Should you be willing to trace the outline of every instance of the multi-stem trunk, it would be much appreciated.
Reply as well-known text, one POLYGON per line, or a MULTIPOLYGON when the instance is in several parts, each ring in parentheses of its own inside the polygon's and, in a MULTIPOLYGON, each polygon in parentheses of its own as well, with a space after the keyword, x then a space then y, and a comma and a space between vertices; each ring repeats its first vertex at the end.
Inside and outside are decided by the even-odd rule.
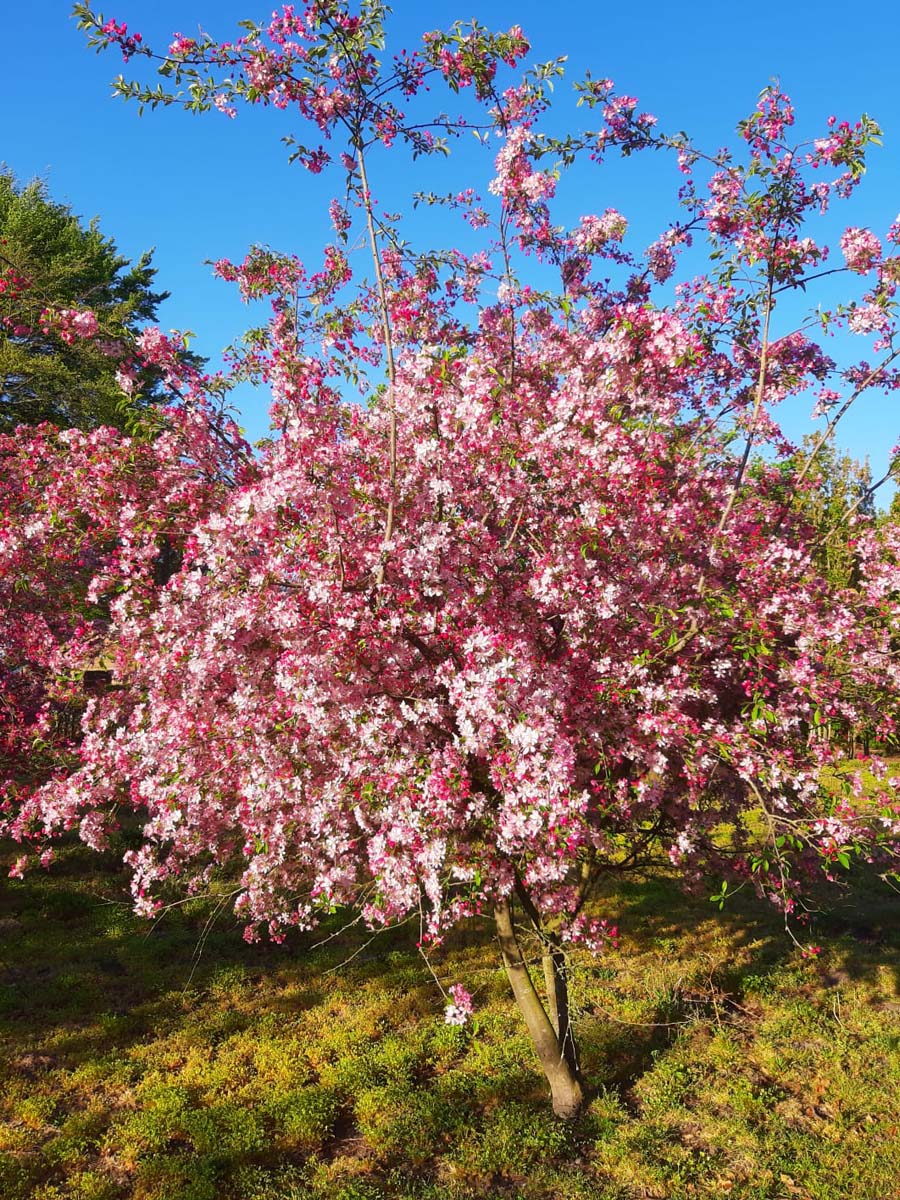
POLYGON ((550 1086, 553 1111, 560 1118, 571 1120, 579 1114, 584 1104, 584 1094, 576 1065, 575 1050, 569 1019, 565 973, 551 965, 553 988, 549 992, 548 1004, 556 1019, 556 1029, 540 999, 521 951, 513 923, 509 900, 502 900, 495 908, 495 918, 501 954, 517 1005, 523 1017, 542 1068, 550 1086))
POLYGON ((573 1072, 578 1076, 579 1068, 574 1032, 571 1023, 568 988, 568 980, 564 953, 556 940, 545 934, 545 945, 542 956, 542 963, 547 1001, 547 1013, 562 1051, 573 1072))

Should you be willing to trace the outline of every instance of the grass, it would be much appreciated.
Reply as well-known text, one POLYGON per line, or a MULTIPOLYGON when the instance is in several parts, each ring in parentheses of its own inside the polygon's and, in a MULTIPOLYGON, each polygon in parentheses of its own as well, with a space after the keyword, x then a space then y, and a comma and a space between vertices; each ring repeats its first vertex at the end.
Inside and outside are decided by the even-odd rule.
POLYGON ((0 1197, 9 1200, 457 1200, 495 1196, 519 1200, 722 1200, 883 1200, 896 1195, 900 1134, 900 898, 873 883, 857 888, 811 930, 825 950, 819 959, 802 960, 770 912, 740 902, 720 915, 707 901, 686 899, 664 877, 622 884, 604 899, 604 910, 624 931, 620 952, 581 968, 574 987, 586 1074, 597 1089, 587 1115, 571 1128, 553 1119, 529 1041, 514 1010, 486 925, 462 929, 433 963, 444 983, 464 982, 476 993, 477 1025, 463 1030, 444 1025, 438 991, 404 929, 367 943, 364 933, 346 932, 316 949, 309 934, 286 948, 244 946, 232 920, 223 914, 203 936, 214 907, 199 900, 171 913, 150 934, 123 904, 123 881, 112 865, 72 846, 53 870, 3 885, 0 904, 0 1197))

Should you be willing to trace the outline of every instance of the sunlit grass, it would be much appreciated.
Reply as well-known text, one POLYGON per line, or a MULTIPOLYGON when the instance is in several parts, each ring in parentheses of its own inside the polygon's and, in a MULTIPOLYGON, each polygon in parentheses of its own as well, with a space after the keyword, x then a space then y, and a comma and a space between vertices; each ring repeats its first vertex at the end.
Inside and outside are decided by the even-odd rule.
POLYGON ((349 931, 314 950, 310 934, 286 948, 246 946, 225 914, 200 941, 212 904, 202 900, 171 912, 151 933, 127 911, 119 874, 73 847, 54 871, 4 885, 0 908, 3 943, 0 1001, 0 1195, 5 1200, 439 1200, 472 1197, 620 1200, 739 1197, 756 1200, 882 1200, 895 1194, 900 1122, 900 1003, 898 973, 900 898, 873 882, 845 895, 831 916, 816 919, 810 936, 826 947, 820 959, 802 960, 774 917, 742 895, 720 915, 706 899, 687 900, 663 877, 620 884, 603 899, 603 913, 621 924, 622 948, 602 961, 583 961, 573 986, 586 1071, 597 1090, 585 1118, 570 1128, 553 1119, 527 1037, 512 1006, 487 925, 466 927, 432 962, 443 983, 464 982, 475 994, 477 1024, 462 1030, 444 1025, 440 993, 404 929, 366 944, 363 932, 349 931))

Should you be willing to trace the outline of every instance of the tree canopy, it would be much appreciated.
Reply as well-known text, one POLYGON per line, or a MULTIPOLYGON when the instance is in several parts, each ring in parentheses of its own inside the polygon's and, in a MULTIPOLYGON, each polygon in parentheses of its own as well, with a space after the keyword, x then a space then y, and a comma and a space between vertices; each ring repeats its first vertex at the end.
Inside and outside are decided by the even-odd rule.
MULTIPOLYGON (((819 552, 815 513, 794 500, 823 490, 830 469, 812 474, 837 420, 863 391, 898 389, 896 333, 900 222, 883 235, 851 226, 841 239, 848 302, 797 327, 781 321, 780 293, 806 291, 827 255, 816 219, 857 187, 877 128, 867 117, 799 140, 789 98, 770 86, 740 129, 738 148, 709 155, 682 134, 667 135, 608 79, 576 85, 599 127, 561 140, 541 131, 559 63, 535 68, 504 90, 497 78, 530 50, 524 33, 461 25, 383 63, 383 8, 316 0, 299 13, 291 5, 230 43, 180 37, 156 57, 125 25, 75 7, 93 42, 157 64, 165 83, 118 83, 143 105, 176 104, 233 115, 241 103, 288 107, 331 146, 294 146, 292 156, 314 173, 340 163, 341 189, 329 208, 335 235, 318 270, 261 248, 217 271, 273 308, 235 368, 269 384, 278 435, 255 461, 204 405, 204 380, 184 370, 177 340, 150 329, 138 337, 142 357, 192 398, 171 414, 179 435, 153 441, 140 498, 129 439, 36 444, 13 438, 7 507, 19 515, 0 547, 10 568, 83 546, 72 569, 77 603, 107 604, 119 687, 87 704, 77 764, 33 785, 6 780, 4 830, 38 852, 67 829, 100 848, 128 804, 141 815, 142 841, 127 854, 138 911, 155 913, 174 884, 203 888, 216 871, 231 871, 248 938, 307 926, 347 904, 372 926, 417 919, 424 947, 472 913, 493 912, 503 961, 561 1115, 573 1116, 584 1102, 566 992, 566 947, 602 950, 615 936, 592 904, 603 879, 661 852, 689 886, 753 887, 790 917, 811 881, 892 852, 900 830, 897 784, 886 763, 871 759, 869 794, 854 775, 826 794, 821 772, 839 756, 822 726, 888 739, 896 734, 900 673, 891 636, 900 618, 900 533, 838 503, 855 543, 852 578, 831 570, 819 552), (446 199, 483 238, 483 248, 413 251, 374 201, 368 171, 396 141, 417 156, 437 152, 464 121, 409 111, 439 81, 474 94, 477 127, 492 127, 498 151, 483 202, 467 187, 446 199), (554 197, 565 164, 648 149, 670 153, 682 178, 679 217, 642 253, 626 246, 627 218, 610 208, 562 225, 554 197), (827 426, 801 456, 782 434, 777 411, 786 398, 813 392, 827 426), (872 338, 878 364, 850 355, 840 367, 817 340, 823 324, 872 338), (530 922, 545 955, 546 1003, 540 1001, 517 937, 513 909, 530 922), (706 236, 704 272, 678 281, 686 248, 706 236), (164 537, 177 544, 172 577, 152 573, 164 537), (358 231, 371 254, 368 278, 349 254, 358 231), (117 460, 135 488, 123 506, 111 468, 117 460), (348 403, 347 379, 368 382, 368 403, 348 403), (79 495, 57 485, 65 464, 79 472, 79 495), (559 285, 542 290, 548 265, 559 269, 559 285)), ((64 342, 97 340, 90 313, 56 314, 64 342)), ((68 663, 83 662, 94 631, 74 628, 68 663)), ((457 984, 447 1019, 466 1020, 472 998, 457 984)))

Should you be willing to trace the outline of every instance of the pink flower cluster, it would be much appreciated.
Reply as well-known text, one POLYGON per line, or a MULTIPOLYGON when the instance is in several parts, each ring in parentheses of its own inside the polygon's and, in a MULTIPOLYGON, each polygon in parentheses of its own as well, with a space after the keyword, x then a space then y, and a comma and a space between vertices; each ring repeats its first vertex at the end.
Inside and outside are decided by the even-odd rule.
POLYGON ((883 333, 890 324, 890 317, 884 309, 875 304, 870 303, 854 306, 848 318, 848 326, 852 333, 860 334, 883 333))
POLYGON ((143 49, 143 39, 140 33, 129 35, 127 31, 127 26, 124 22, 118 23, 113 19, 109 19, 101 28, 107 43, 118 45, 121 50, 123 61, 127 63, 132 57, 143 49))
POLYGON ((99 324, 95 313, 90 310, 66 309, 53 310, 45 309, 41 316, 42 327, 47 331, 55 329, 64 342, 71 344, 77 339, 92 339, 99 333, 99 324))
POLYGON ((573 235, 573 243, 580 252, 588 254, 598 253, 610 242, 621 242, 627 231, 627 219, 611 207, 600 216, 583 216, 580 220, 579 225, 573 235))
POLYGON ((447 1005, 445 1011, 445 1023, 451 1025, 462 1026, 467 1023, 474 1010, 472 998, 470 994, 462 984, 455 984, 449 990, 451 1000, 447 1005))
POLYGON ((551 198, 555 192, 555 180, 551 174, 533 170, 527 151, 530 135, 526 126, 518 126, 510 131, 496 159, 497 176, 489 185, 489 190, 494 194, 503 198, 514 207, 521 205, 535 204, 551 198))
POLYGON ((852 227, 845 230, 840 239, 841 248, 848 268, 852 271, 863 274, 871 270, 881 256, 882 248, 879 240, 870 230, 852 227))

